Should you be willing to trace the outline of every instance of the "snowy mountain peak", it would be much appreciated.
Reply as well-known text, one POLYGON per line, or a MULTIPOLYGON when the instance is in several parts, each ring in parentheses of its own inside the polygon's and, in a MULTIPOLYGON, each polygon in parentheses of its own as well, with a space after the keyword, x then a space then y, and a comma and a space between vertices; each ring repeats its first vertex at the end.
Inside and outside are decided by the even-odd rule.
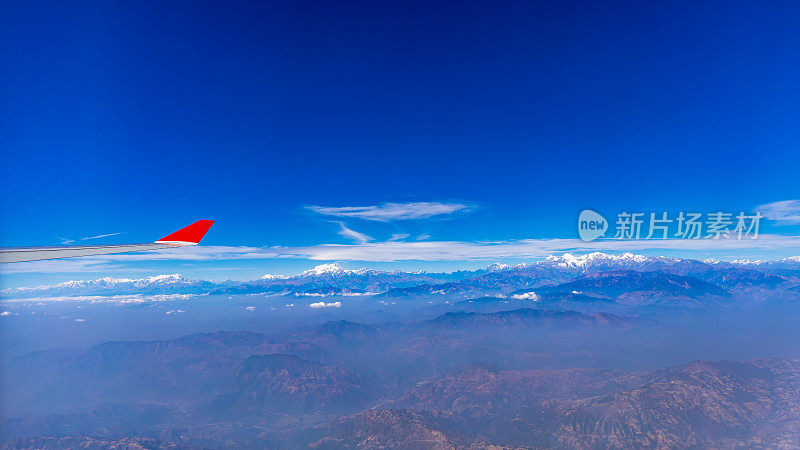
MULTIPOLYGON (((301 278, 319 276, 329 276, 352 275, 371 275, 386 274, 390 273, 363 268, 353 270, 344 268, 337 263, 334 263, 318 265, 311 269, 302 272, 298 275, 290 278, 301 278)), ((397 275, 406 274, 406 272, 398 271, 394 271, 393 273, 397 275)))
POLYGON ((164 291, 171 292, 177 289, 183 289, 194 286, 200 286, 203 282, 186 278, 179 274, 165 274, 136 279, 104 277, 92 280, 71 280, 52 285, 43 285, 35 287, 24 287, 7 289, 0 291, 0 295, 14 296, 39 294, 66 295, 71 295, 103 292, 118 293, 136 293, 156 291, 160 292, 164 291))
POLYGON ((544 264, 557 267, 568 268, 585 268, 596 265, 625 264, 630 265, 634 265, 657 262, 664 263, 675 263, 681 261, 677 259, 662 257, 649 257, 626 252, 618 255, 613 255, 600 252, 594 252, 589 254, 579 255, 574 255, 570 253, 565 253, 561 255, 547 257, 543 262, 544 264))
POLYGON ((44 285, 33 288, 19 288, 27 290, 41 290, 57 288, 82 288, 96 286, 109 286, 132 285, 144 286, 157 284, 161 285, 173 283, 190 282, 192 281, 179 274, 158 275, 139 279, 118 278, 106 277, 91 280, 72 280, 63 282, 53 285, 44 285))
POLYGON ((731 264, 740 265, 763 266, 768 266, 775 267, 784 265, 789 266, 796 266, 800 261, 800 256, 792 256, 781 259, 771 260, 759 260, 737 259, 731 261, 731 264))
POLYGON ((280 275, 266 274, 259 278, 261 280, 282 280, 287 278, 286 276, 280 275))
MULTIPOLYGON (((160 275, 148 277, 144 279, 148 284, 157 283, 170 283, 174 282, 189 281, 183 277, 179 274, 175 273, 175 274, 164 275, 160 275)), ((130 279, 125 281, 131 281, 130 279)))
POLYGON ((353 271, 344 268, 334 262, 334 263, 318 265, 313 268, 302 272, 299 277, 313 276, 317 275, 332 274, 337 274, 353 272, 353 271))
POLYGON ((562 267, 584 267, 592 262, 600 260, 604 261, 627 260, 636 255, 626 253, 619 256, 610 255, 599 252, 594 252, 583 255, 574 255, 570 253, 565 253, 558 256, 554 255, 546 258, 545 262, 562 267))

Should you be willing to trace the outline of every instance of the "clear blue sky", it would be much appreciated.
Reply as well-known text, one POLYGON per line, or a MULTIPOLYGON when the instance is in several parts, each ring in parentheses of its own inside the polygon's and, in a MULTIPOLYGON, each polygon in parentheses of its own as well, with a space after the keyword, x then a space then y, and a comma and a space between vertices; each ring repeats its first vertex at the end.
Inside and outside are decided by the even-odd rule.
MULTIPOLYGON (((784 2, 77 2, 4 2, 0 11, 2 160, 0 167, 0 241, 4 245, 55 245, 66 239, 124 232, 92 243, 148 242, 200 217, 218 220, 205 245, 300 246, 352 242, 332 220, 304 207, 311 205, 337 207, 412 202, 458 203, 474 207, 457 217, 381 222, 346 219, 343 225, 380 241, 394 234, 464 242, 537 238, 574 238, 576 214, 585 207, 605 211, 752 210, 761 204, 800 198, 800 88, 800 3, 784 2)), ((291 269, 293 262, 270 262, 277 271, 291 269)))

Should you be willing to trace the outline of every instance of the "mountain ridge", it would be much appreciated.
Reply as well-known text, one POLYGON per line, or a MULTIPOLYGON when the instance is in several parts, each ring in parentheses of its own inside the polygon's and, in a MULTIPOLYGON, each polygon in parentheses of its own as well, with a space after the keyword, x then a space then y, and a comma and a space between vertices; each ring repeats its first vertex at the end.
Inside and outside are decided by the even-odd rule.
POLYGON ((504 294, 528 288, 532 290, 547 285, 562 284, 589 274, 614 271, 649 272, 659 271, 677 276, 686 276, 714 284, 742 287, 766 285, 770 288, 797 288, 800 284, 800 256, 771 261, 704 261, 656 256, 652 257, 627 253, 617 255, 595 252, 577 256, 570 253, 548 257, 539 261, 514 265, 494 263, 481 270, 444 273, 384 271, 363 268, 347 269, 337 263, 323 264, 291 276, 267 274, 255 280, 240 282, 217 282, 190 279, 179 274, 167 274, 135 279, 105 277, 92 280, 75 280, 49 285, 30 287, 7 288, 0 291, 0 297, 10 299, 126 295, 191 294, 234 295, 247 294, 326 296, 376 294, 387 297, 458 295, 463 298, 504 294))

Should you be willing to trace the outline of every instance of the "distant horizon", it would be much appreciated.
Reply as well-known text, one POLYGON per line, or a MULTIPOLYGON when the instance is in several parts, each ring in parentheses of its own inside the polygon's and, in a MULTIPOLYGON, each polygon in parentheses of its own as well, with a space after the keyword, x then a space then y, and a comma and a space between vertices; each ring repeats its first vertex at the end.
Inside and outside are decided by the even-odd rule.
POLYGON ((168 273, 160 273, 149 275, 126 277, 105 276, 99 277, 74 277, 49 284, 4 286, 0 286, 0 296, 5 291, 10 291, 18 289, 31 289, 72 282, 86 282, 107 279, 115 281, 140 281, 152 278, 159 278, 176 276, 195 281, 205 281, 218 283, 227 282, 252 282, 274 277, 278 279, 286 279, 314 273, 336 272, 338 268, 343 272, 371 271, 385 273, 399 272, 404 273, 453 274, 460 272, 472 272, 487 270, 497 265, 499 270, 518 268, 543 262, 551 259, 562 260, 575 259, 579 264, 587 261, 588 256, 596 255, 617 258, 627 256, 632 259, 643 258, 663 258, 677 260, 694 261, 707 264, 726 263, 734 265, 758 265, 774 263, 800 263, 800 255, 788 256, 780 258, 749 259, 685 258, 660 255, 647 255, 621 251, 619 252, 564 252, 538 258, 530 258, 525 261, 513 263, 478 261, 470 261, 471 265, 447 271, 408 270, 394 269, 382 269, 350 261, 335 261, 319 264, 299 271, 283 273, 265 273, 257 277, 237 279, 231 278, 205 278, 188 276, 178 272, 168 273))

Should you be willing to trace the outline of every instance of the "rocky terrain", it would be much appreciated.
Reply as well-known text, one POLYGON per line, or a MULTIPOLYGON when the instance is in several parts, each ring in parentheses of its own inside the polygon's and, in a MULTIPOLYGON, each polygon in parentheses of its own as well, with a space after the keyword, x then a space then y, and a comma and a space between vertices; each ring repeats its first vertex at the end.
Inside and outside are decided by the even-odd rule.
POLYGON ((649 321, 604 313, 591 315, 567 311, 521 309, 489 313, 447 313, 431 321, 374 325, 334 321, 311 329, 273 336, 239 332, 194 335, 170 341, 106 343, 80 352, 54 350, 12 360, 2 367, 7 383, 21 388, 3 397, 5 448, 179 448, 192 445, 218 447, 309 446, 315 448, 367 447, 404 448, 526 448, 549 447, 579 448, 684 447, 791 447, 800 444, 800 360, 760 359, 745 361, 697 361, 661 369, 629 370, 590 367, 604 360, 602 347, 591 348, 578 332, 593 331, 587 339, 622 333, 626 339, 639 339, 653 324, 649 321), (547 349, 517 341, 524 337, 573 336, 577 341, 547 349), (37 383, 24 383, 33 376, 37 383))
MULTIPOLYGON (((797 263, 728 263, 592 254, 581 257, 564 256, 517 266, 491 266, 482 271, 435 274, 349 270, 329 264, 293 277, 268 276, 255 282, 211 286, 174 276, 139 280, 99 280, 17 291, 16 295, 37 297, 104 294, 119 289, 131 295, 219 291, 227 293, 244 291, 248 303, 237 303, 228 296, 209 297, 219 310, 247 314, 274 304, 291 310, 309 295, 304 315, 315 312, 316 297, 332 297, 316 307, 335 305, 336 316, 386 317, 397 311, 398 320, 325 320, 286 327, 273 332, 225 331, 196 333, 169 339, 118 340, 74 348, 51 348, 5 359, 0 363, 3 448, 409 448, 800 448, 800 352, 796 322, 799 300, 797 263), (253 292, 271 292, 257 304, 253 292)), ((158 302, 143 301, 133 306, 103 306, 108 311, 161 311, 158 302)), ((11 311, 46 313, 48 303, 22 299, 11 311)), ((161 316, 168 326, 178 308, 166 306, 161 316)))

